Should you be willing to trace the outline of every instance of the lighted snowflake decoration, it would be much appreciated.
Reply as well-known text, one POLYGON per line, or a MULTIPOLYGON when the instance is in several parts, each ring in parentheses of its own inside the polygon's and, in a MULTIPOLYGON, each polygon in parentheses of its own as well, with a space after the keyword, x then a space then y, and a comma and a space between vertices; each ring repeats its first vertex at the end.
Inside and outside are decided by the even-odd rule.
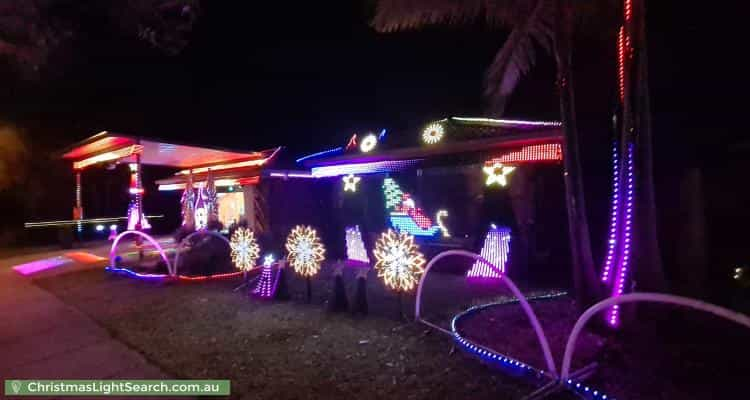
POLYGON ((288 253, 288 260, 294 269, 296 273, 304 277, 311 277, 317 274, 325 257, 325 249, 315 229, 311 227, 299 225, 292 230, 289 235, 285 246, 288 253))
POLYGON ((427 126, 424 130, 422 134, 422 139, 425 143, 429 144, 433 144, 437 143, 443 139, 445 133, 442 125, 438 123, 434 123, 427 126))
POLYGON ((247 271, 251 270, 256 266, 256 262, 260 255, 260 248, 251 230, 240 226, 232 235, 230 241, 231 257, 234 264, 240 271, 247 271))
POLYGON ((414 241, 414 237, 406 232, 397 232, 390 229, 383 233, 376 243, 375 248, 373 252, 377 260, 375 267, 379 277, 383 278, 385 284, 390 288, 399 291, 410 291, 418 282, 419 278, 424 271, 422 267, 425 262, 425 258, 414 241))
POLYGON ((377 137, 373 134, 369 134, 363 138, 360 143, 360 150, 365 153, 372 151, 376 146, 378 142, 378 141, 377 137))
POLYGON ((487 176, 486 182, 486 186, 490 186, 497 182, 501 186, 507 186, 507 177, 515 168, 515 167, 503 165, 502 163, 498 162, 494 162, 484 166, 483 171, 487 176))

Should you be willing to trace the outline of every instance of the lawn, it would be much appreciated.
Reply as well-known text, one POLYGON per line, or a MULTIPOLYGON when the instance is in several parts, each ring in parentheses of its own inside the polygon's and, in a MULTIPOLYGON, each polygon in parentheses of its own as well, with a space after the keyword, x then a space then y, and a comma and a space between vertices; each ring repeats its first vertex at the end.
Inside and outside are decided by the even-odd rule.
POLYGON ((238 281, 218 281, 206 283, 162 284, 109 275, 99 271, 86 271, 35 281, 38 285, 78 308, 108 329, 115 337, 143 354, 146 358, 177 378, 226 378, 232 381, 233 396, 262 399, 327 398, 386 398, 433 399, 438 398, 513 399, 531 391, 531 387, 496 372, 459 352, 451 352, 451 338, 417 324, 399 320, 396 297, 391 295, 389 301, 378 301, 378 296, 370 296, 371 315, 364 318, 328 313, 325 306, 329 284, 327 279, 316 280, 313 289, 315 296, 311 305, 304 302, 304 282, 292 277, 289 282, 293 300, 285 302, 268 302, 250 298, 243 292, 232 292, 238 281))
MULTIPOLYGON (((233 291, 240 280, 169 284, 136 280, 92 270, 35 280, 35 283, 76 307, 108 329, 116 337, 176 378, 231 379, 233 398, 274 399, 320 398, 479 399, 519 399, 533 390, 530 385, 485 366, 476 359, 453 349, 451 338, 425 326, 400 320, 397 299, 371 274, 368 283, 369 317, 357 317, 325 311, 332 285, 329 267, 323 269, 323 276, 313 280, 313 301, 307 305, 304 280, 289 276, 290 301, 275 302, 252 299, 243 291, 233 291)), ((712 394, 736 392, 747 375, 747 335, 739 328, 711 318, 694 318, 689 314, 666 309, 661 320, 637 320, 620 334, 584 334, 574 360, 574 369, 596 360, 601 366, 590 382, 619 399, 642 399, 715 398, 712 394)), ((538 367, 544 366, 534 334, 519 306, 512 304, 489 308, 466 319, 462 328, 469 337, 538 367)), ((424 316, 446 327, 451 316, 473 303, 481 303, 504 292, 496 288, 468 287, 461 276, 431 273, 425 288, 424 316)), ((534 302, 534 307, 549 338, 555 360, 559 364, 567 336, 578 315, 570 297, 534 302)), ((344 272, 350 302, 353 297, 353 271, 344 272)), ((414 299, 407 297, 402 305, 411 319, 414 299)), ((556 395, 556 399, 572 398, 568 395, 556 395)))

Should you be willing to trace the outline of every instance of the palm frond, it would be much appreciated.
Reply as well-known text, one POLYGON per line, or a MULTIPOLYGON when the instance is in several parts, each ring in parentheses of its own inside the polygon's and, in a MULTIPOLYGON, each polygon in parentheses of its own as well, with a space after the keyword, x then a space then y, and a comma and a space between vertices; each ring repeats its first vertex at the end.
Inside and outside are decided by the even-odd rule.
POLYGON ((523 76, 530 71, 536 61, 536 45, 548 53, 552 53, 554 37, 553 27, 556 6, 553 0, 537 0, 528 2, 534 6, 530 13, 521 21, 516 24, 511 33, 494 59, 486 74, 484 96, 489 101, 492 114, 498 116, 502 115, 508 99, 523 76))
POLYGON ((514 26, 522 17, 530 12, 531 8, 528 0, 378 0, 375 16, 372 25, 380 32, 392 32, 401 30, 416 29, 433 24, 460 24, 479 19, 483 20, 490 25, 509 26, 514 26))

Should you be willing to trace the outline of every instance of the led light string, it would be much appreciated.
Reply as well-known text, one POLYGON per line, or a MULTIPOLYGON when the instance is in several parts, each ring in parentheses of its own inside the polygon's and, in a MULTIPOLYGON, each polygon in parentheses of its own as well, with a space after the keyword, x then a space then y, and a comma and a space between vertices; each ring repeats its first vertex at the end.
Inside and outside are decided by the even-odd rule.
POLYGON ((610 272, 614 261, 617 244, 617 233, 619 228, 621 203, 620 182, 620 170, 618 148, 616 140, 613 146, 613 178, 612 195, 610 219, 610 225, 606 257, 601 279, 603 283, 608 283, 610 279, 610 272))
MULTIPOLYGON (((627 172, 626 180, 627 184, 625 192, 624 221, 620 234, 623 240, 619 247, 620 255, 618 259, 618 266, 614 284, 612 290, 612 297, 620 296, 624 293, 625 285, 627 280, 630 261, 633 215, 632 215, 634 199, 634 143, 628 143, 626 164, 627 172)), ((615 305, 608 311, 607 318, 607 322, 614 327, 619 324, 619 305, 615 305)))

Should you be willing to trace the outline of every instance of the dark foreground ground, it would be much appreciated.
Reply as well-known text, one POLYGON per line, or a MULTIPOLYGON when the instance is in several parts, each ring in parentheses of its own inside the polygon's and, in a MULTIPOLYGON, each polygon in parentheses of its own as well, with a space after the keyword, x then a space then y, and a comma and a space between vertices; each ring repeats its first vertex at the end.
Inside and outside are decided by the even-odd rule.
MULTIPOLYGON (((405 322, 399 318, 397 297, 385 290, 372 273, 368 282, 370 316, 356 318, 346 313, 335 314, 325 311, 332 285, 329 268, 313 284, 313 302, 306 304, 304 282, 290 275, 291 301, 271 302, 250 299, 245 292, 232 292, 238 281, 221 281, 205 283, 161 284, 108 275, 100 271, 86 271, 38 280, 34 282, 84 312, 109 330, 113 335, 176 378, 231 379, 234 398, 271 399, 343 398, 382 399, 519 399, 534 388, 483 365, 475 359, 453 350, 451 338, 419 324, 405 322)), ((590 382, 619 399, 675 399, 746 398, 748 336, 738 328, 710 318, 688 318, 694 322, 688 325, 684 314, 667 308, 668 321, 643 320, 632 323, 635 328, 616 337, 605 333, 583 335, 573 368, 598 360, 602 366, 590 382), (715 397, 719 394, 736 393, 731 397, 715 397)), ((465 320, 463 328, 471 337, 540 368, 544 366, 534 334, 517 304, 494 307, 465 320)), ((436 273, 428 279, 425 294, 425 316, 447 328, 450 316, 469 305, 501 298, 506 292, 497 288, 468 287, 461 276, 436 273)), ((564 343, 577 316, 572 300, 565 297, 533 304, 550 339, 557 364, 561 360, 564 343)), ((350 302, 354 292, 353 272, 345 272, 350 302)), ((411 319, 413 302, 405 297, 403 307, 411 319)), ((551 398, 566 399, 570 395, 558 395, 551 398)))

